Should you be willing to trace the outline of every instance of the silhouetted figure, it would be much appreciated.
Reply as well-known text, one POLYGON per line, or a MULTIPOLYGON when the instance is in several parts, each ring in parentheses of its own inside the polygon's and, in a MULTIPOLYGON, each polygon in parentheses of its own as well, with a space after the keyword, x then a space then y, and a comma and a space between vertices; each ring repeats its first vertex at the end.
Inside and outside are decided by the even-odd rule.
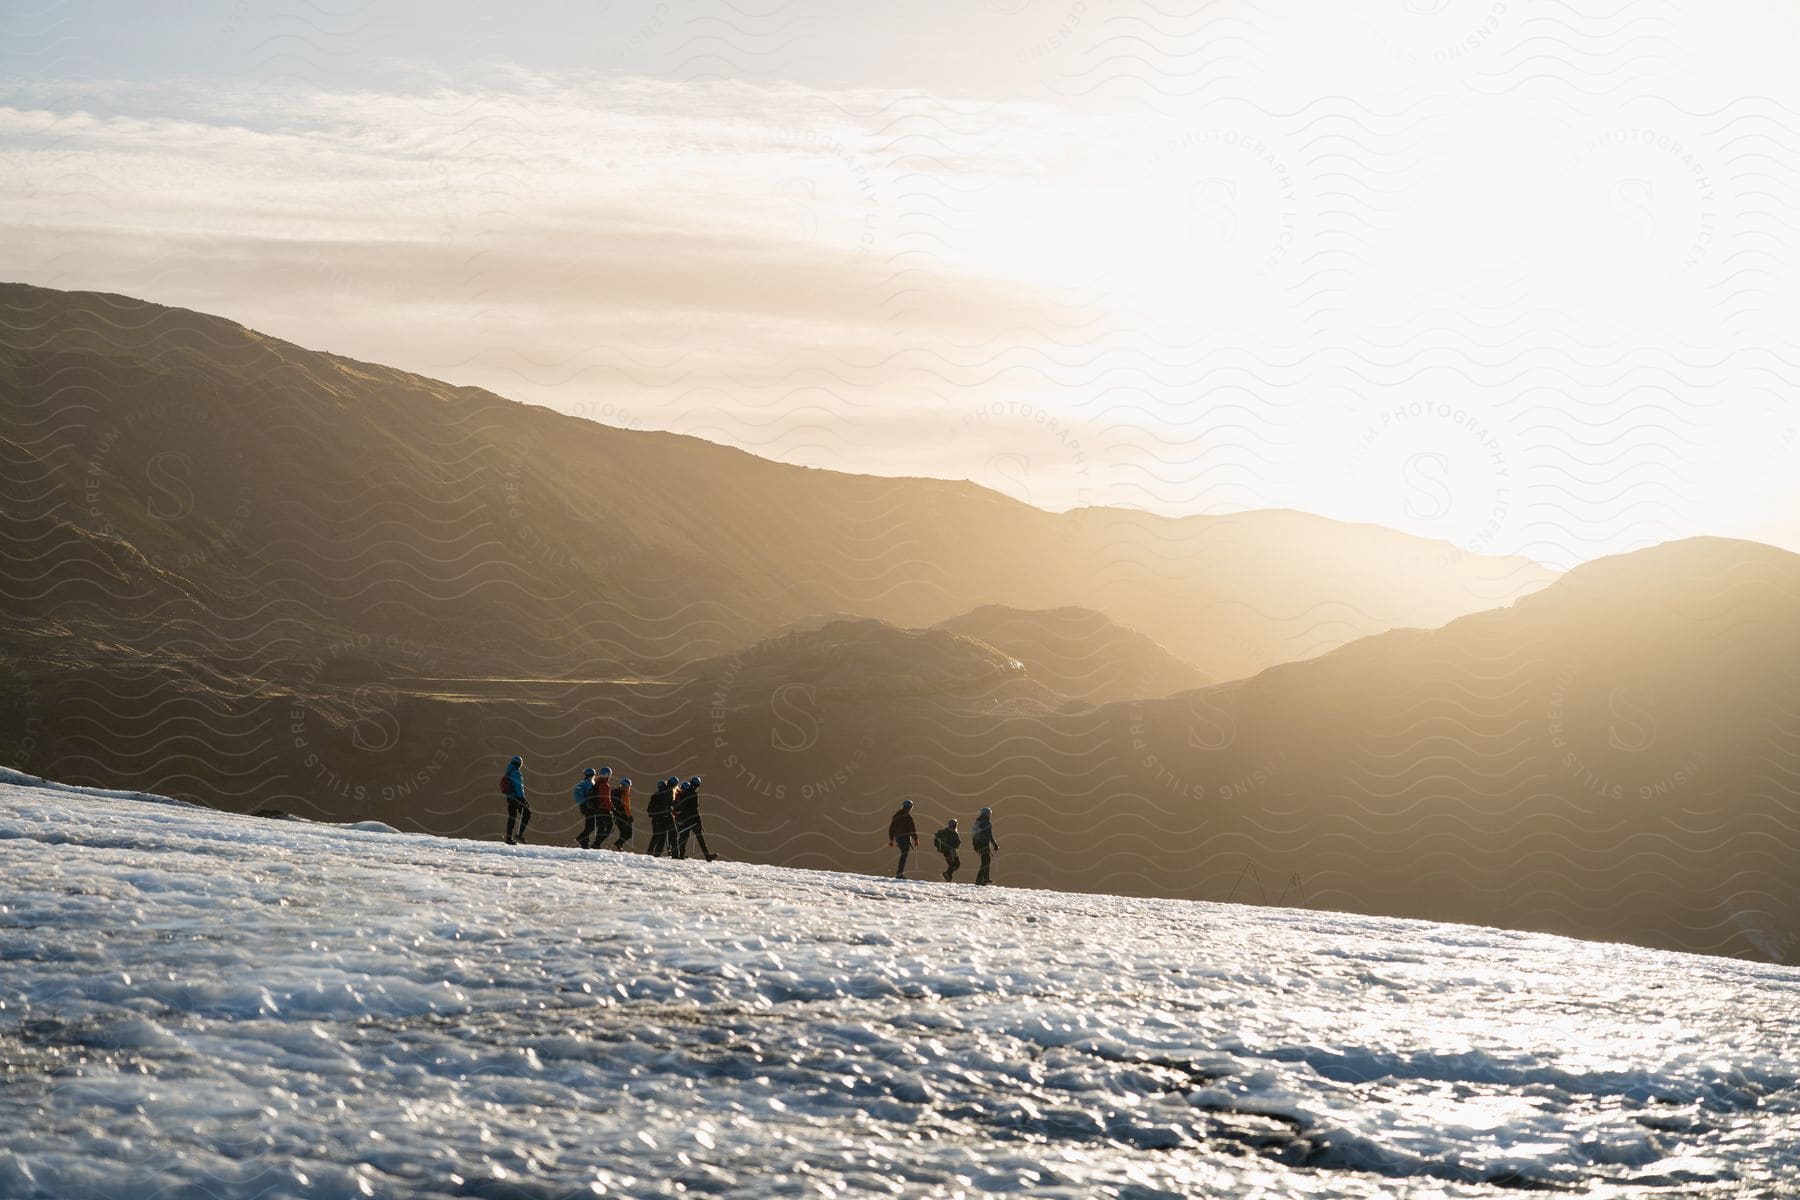
POLYGON ((578 846, 583 849, 589 848, 589 838, 592 827, 595 810, 593 803, 593 795, 597 789, 594 782, 595 768, 589 767, 584 769, 583 777, 573 788, 572 795, 579 812, 585 821, 577 839, 578 846))
POLYGON ((952 817, 934 836, 934 847, 946 859, 946 869, 943 874, 944 881, 953 881, 954 873, 960 868, 960 859, 958 853, 961 843, 960 835, 957 830, 958 821, 952 817))
POLYGON ((523 760, 521 756, 514 755, 501 779, 501 791, 507 802, 507 817, 505 839, 506 844, 513 845, 523 842, 525 831, 530 819, 531 811, 526 799, 522 775, 523 760))
POLYGON ((675 829, 673 813, 674 788, 677 781, 674 777, 660 780, 649 801, 646 811, 651 821, 651 838, 647 853, 654 857, 673 851, 673 837, 675 829))
POLYGON ((578 845, 584 849, 600 849, 612 828, 611 767, 602 767, 597 776, 593 767, 584 769, 584 779, 574 787, 574 796, 584 820, 583 828, 578 838, 578 845))
POLYGON ((718 857, 710 851, 705 843, 702 823, 699 810, 701 779, 695 775, 677 789, 673 807, 673 813, 676 826, 674 858, 685 858, 689 839, 693 839, 699 851, 709 863, 718 857))
POLYGON ((903 801, 900 808, 890 820, 889 835, 889 845, 899 847, 899 857, 895 877, 903 880, 910 851, 919 844, 916 827, 911 811, 914 802, 909 799, 903 801))
POLYGON ((611 788, 612 815, 617 831, 617 837, 611 847, 616 850, 623 850, 631 840, 634 830, 633 816, 631 810, 631 780, 623 779, 618 787, 611 788))
POLYGON ((986 885, 991 883, 990 873, 993 854, 997 851, 998 845, 993 836, 991 821, 991 808, 983 807, 979 812, 972 835, 972 847, 980 855, 980 865, 975 884, 986 885))

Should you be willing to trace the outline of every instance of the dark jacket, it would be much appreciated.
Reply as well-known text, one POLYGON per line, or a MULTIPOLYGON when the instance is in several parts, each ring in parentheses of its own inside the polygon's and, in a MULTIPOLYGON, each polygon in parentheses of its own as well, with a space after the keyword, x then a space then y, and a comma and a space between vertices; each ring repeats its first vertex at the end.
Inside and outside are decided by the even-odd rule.
POLYGON ((653 818, 660 816, 668 816, 671 811, 673 798, 672 789, 665 785, 659 785, 653 792, 646 807, 646 813, 653 818))
POLYGON ((957 830, 947 826, 937 831, 934 837, 934 845, 939 852, 947 855, 953 853, 961 847, 961 838, 957 830))
POLYGON ((998 849, 998 845, 993 836, 991 821, 991 817, 985 816, 978 816, 976 820, 972 835, 972 846, 979 853, 985 851, 998 849))
POLYGON ((910 809, 900 809, 890 821, 889 834, 890 844, 899 845, 906 839, 911 839, 916 845, 917 837, 916 825, 910 809))
POLYGON ((699 820, 699 788, 683 786, 676 792, 673 807, 674 815, 678 823, 687 823, 699 820))
POLYGON ((522 778, 522 771, 520 767, 509 764, 503 777, 503 793, 510 798, 522 802, 526 799, 525 790, 522 778))

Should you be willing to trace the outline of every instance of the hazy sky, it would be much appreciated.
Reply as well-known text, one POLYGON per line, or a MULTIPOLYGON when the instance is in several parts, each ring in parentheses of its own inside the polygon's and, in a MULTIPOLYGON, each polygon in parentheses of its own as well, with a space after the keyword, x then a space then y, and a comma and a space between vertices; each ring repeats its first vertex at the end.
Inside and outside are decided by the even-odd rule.
POLYGON ((904 5, 820 0, 756 3, 343 3, 0 4, 0 276, 61 287, 104 288, 218 313, 306 345, 400 366, 618 424, 690 432, 787 461, 852 470, 965 477, 1052 509, 1109 502, 1185 514, 1288 505, 1559 564, 1698 532, 1757 537, 1800 549, 1800 246, 1800 11, 1784 0, 1356 0, 1284 4, 989 0, 904 5))

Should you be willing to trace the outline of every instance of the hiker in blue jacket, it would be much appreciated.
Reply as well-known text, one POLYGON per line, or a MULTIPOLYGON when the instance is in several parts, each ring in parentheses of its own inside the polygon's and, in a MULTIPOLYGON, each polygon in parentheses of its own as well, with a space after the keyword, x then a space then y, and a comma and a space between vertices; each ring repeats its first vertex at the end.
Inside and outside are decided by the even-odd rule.
POLYGON ((992 808, 983 807, 978 814, 972 836, 972 847, 980 857, 980 867, 975 881, 977 885, 987 885, 991 883, 990 873, 993 854, 998 850, 997 841, 994 840, 991 819, 992 808))
POLYGON ((507 802, 506 844, 513 845, 523 842, 525 830, 530 820, 531 811, 527 802, 522 776, 523 756, 514 755, 511 759, 501 781, 501 791, 507 802))

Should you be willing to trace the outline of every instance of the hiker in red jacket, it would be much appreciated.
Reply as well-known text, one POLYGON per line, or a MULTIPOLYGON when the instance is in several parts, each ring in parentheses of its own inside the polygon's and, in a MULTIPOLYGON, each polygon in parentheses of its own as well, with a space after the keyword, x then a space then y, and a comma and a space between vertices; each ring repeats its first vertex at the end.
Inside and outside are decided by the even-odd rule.
POLYGON ((910 850, 918 845, 916 827, 911 812, 913 801, 908 799, 903 801, 899 810, 895 813, 890 822, 889 837, 890 846, 897 846, 899 850, 899 858, 895 878, 905 878, 905 870, 910 850))
POLYGON ((573 794, 585 823, 578 839, 578 846, 583 849, 601 849, 612 830, 612 805, 611 798, 612 772, 610 767, 601 767, 597 776, 593 767, 584 770, 584 780, 575 786, 573 794))

